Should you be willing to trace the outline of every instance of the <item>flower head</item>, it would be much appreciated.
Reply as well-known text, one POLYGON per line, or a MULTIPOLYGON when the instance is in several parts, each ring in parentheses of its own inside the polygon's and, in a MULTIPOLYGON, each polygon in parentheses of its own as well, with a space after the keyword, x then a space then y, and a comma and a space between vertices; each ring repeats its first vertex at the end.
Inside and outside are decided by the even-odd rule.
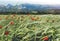
POLYGON ((0 29, 2 29, 2 26, 0 24, 0 29))
POLYGON ((45 41, 47 41, 49 39, 48 36, 46 36, 42 39, 45 41))
POLYGON ((9 33, 9 31, 5 31, 4 35, 8 35, 9 33))
POLYGON ((10 25, 14 25, 14 22, 12 21, 11 20, 10 25))

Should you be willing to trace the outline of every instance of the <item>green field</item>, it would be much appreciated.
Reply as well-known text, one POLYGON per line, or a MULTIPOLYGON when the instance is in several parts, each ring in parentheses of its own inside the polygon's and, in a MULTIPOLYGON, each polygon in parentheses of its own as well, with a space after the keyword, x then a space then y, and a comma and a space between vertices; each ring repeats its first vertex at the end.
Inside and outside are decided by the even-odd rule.
POLYGON ((0 15, 0 41, 60 41, 60 15, 0 15))

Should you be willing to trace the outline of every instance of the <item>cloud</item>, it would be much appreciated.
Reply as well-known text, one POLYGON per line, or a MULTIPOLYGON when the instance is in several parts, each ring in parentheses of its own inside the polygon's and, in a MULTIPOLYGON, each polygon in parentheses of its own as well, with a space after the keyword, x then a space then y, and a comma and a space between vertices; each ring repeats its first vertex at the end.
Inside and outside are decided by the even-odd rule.
POLYGON ((19 3, 20 0, 0 0, 0 4, 10 4, 8 3, 12 4, 16 4, 19 3))
POLYGON ((50 5, 56 4, 60 4, 60 0, 21 0, 22 3, 26 3, 37 4, 52 4, 50 5))
POLYGON ((7 3, 18 4, 26 3, 35 4, 49 4, 53 5, 56 4, 60 4, 60 0, 0 0, 0 4, 9 4, 7 3))

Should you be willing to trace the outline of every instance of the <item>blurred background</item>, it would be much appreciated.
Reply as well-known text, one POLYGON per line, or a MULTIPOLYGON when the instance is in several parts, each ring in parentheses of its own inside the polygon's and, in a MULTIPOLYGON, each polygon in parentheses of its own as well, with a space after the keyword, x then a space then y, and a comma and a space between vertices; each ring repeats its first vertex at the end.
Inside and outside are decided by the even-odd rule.
POLYGON ((0 0, 0 14, 60 14, 60 1, 58 0, 0 0))

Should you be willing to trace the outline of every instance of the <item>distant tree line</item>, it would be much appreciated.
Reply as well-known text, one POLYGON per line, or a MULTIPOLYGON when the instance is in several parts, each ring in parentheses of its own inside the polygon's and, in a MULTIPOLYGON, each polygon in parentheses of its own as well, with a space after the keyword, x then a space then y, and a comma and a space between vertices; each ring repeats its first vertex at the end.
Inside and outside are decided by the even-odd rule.
POLYGON ((39 14, 37 15, 42 14, 60 14, 60 10, 52 10, 51 8, 51 10, 39 11, 25 11, 27 12, 23 11, 21 11, 17 12, 19 11, 15 11, 5 12, 0 12, 0 14, 39 14))

